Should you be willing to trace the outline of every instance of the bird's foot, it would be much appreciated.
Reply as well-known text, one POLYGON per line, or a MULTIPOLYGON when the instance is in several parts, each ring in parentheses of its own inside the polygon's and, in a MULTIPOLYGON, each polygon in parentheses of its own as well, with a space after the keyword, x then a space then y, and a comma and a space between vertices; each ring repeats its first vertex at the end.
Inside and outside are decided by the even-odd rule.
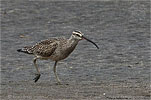
POLYGON ((70 84, 67 83, 65 84, 58 82, 57 81, 56 85, 61 85, 68 86, 70 84))
POLYGON ((67 82, 65 85, 69 85, 67 82))
POLYGON ((57 82, 56 85, 64 85, 60 82, 57 82))
POLYGON ((35 81, 35 84, 39 79, 41 75, 42 74, 36 74, 36 76, 33 80, 35 81))

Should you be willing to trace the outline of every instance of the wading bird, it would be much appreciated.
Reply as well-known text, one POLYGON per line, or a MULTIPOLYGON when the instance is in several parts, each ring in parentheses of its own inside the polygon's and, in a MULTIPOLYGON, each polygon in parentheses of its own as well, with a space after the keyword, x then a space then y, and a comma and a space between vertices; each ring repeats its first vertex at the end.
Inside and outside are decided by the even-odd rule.
POLYGON ((46 60, 51 59, 49 60, 55 61, 55 63, 53 69, 56 79, 59 85, 61 83, 59 78, 56 72, 56 68, 57 62, 64 59, 68 57, 75 48, 77 45, 79 41, 84 39, 92 43, 93 44, 99 49, 99 47, 92 41, 88 39, 79 31, 73 31, 71 37, 68 39, 61 37, 63 38, 52 38, 44 40, 32 46, 26 46, 22 48, 17 50, 18 52, 22 52, 28 54, 34 55, 36 57, 33 60, 34 65, 37 71, 36 77, 34 79, 35 82, 37 82, 41 75, 37 65, 36 63, 37 59, 46 60))

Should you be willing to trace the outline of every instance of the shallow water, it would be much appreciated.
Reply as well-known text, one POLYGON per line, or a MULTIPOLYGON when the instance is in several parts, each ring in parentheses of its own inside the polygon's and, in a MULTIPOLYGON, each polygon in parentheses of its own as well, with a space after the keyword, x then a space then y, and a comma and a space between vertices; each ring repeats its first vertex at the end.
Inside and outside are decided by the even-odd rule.
POLYGON ((1 95, 2 99, 6 99, 23 100, 27 98, 32 99, 83 99, 127 99, 139 99, 137 98, 146 99, 150 97, 150 92, 149 88, 150 82, 150 68, 151 64, 150 53, 150 1, 124 1, 126 2, 119 1, 75 2, 67 2, 37 1, 19 1, 3 0, 1 5, 2 9, 1 28, 1 68, 1 95), (32 80, 36 71, 32 62, 32 56, 16 52, 17 49, 27 45, 32 45, 41 40, 51 37, 57 37, 64 36, 68 38, 70 37, 72 31, 77 29, 84 33, 88 37, 99 45, 100 49, 98 50, 91 44, 85 41, 81 41, 72 54, 66 59, 60 62, 57 69, 58 74, 63 83, 70 85, 62 86, 55 85, 56 80, 55 79, 52 68, 54 62, 50 61, 38 61, 38 65, 42 74, 42 76, 36 84, 32 80))

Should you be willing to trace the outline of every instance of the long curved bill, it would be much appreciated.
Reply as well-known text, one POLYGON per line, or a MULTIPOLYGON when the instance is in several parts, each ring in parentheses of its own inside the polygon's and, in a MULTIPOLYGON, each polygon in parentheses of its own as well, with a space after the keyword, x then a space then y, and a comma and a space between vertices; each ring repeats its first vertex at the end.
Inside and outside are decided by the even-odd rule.
POLYGON ((98 48, 96 49, 99 49, 98 45, 92 41, 83 36, 81 37, 86 40, 87 40, 87 41, 92 43, 93 44, 98 48))

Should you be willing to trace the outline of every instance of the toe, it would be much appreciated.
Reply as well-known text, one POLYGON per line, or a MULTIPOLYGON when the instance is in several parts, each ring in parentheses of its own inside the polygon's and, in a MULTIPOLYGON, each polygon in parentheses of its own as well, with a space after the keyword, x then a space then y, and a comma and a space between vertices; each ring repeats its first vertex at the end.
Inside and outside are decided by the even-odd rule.
POLYGON ((38 81, 41 75, 39 74, 37 74, 35 78, 33 79, 36 83, 38 81))

